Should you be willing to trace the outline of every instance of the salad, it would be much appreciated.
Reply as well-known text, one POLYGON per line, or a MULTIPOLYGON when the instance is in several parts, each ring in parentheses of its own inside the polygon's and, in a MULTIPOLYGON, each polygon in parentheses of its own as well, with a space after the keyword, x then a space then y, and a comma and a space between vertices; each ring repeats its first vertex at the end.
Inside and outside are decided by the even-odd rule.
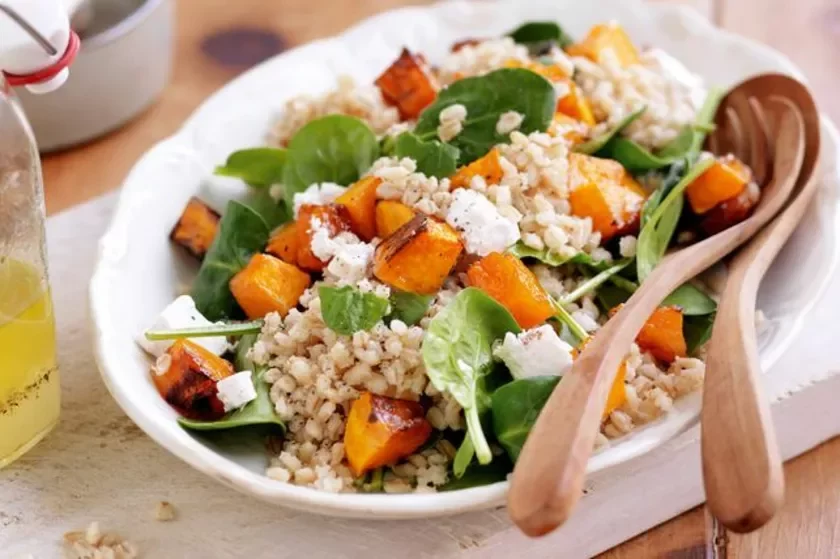
MULTIPOLYGON (((761 195, 748 167, 733 156, 717 157, 701 150, 723 92, 711 89, 662 50, 637 48, 618 23, 600 24, 577 42, 553 22, 531 22, 502 37, 460 41, 437 66, 405 48, 370 86, 341 77, 337 89, 318 97, 302 96, 286 102, 265 146, 235 151, 215 172, 249 185, 248 203, 231 200, 220 213, 197 198, 191 199, 170 235, 196 262, 198 273, 189 291, 170 304, 138 341, 154 359, 150 375, 161 396, 179 413, 182 427, 192 430, 259 429, 268 436, 266 474, 273 479, 333 492, 430 492, 472 487, 506 479, 544 403, 585 344, 642 283, 669 249, 708 236, 748 217, 761 195)), ((703 351, 717 310, 713 291, 698 279, 676 289, 647 321, 618 371, 608 398, 597 443, 600 447, 667 413, 676 399, 701 387, 704 373, 703 351)))

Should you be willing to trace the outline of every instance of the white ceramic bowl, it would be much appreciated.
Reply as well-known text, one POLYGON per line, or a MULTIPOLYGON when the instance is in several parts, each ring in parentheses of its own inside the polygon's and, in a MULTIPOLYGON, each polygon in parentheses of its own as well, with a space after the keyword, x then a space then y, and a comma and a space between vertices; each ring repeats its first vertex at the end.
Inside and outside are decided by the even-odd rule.
MULTIPOLYGON (((191 194, 219 204, 244 192, 237 182, 211 177, 212 169, 233 150, 262 143, 271 120, 288 97, 303 92, 318 93, 334 86, 337 74, 349 73, 361 82, 370 82, 395 56, 404 44, 439 60, 457 38, 499 35, 526 20, 547 19, 558 21, 579 37, 593 24, 611 18, 619 19, 638 43, 662 46, 712 83, 727 87, 749 75, 765 71, 780 71, 800 76, 791 63, 773 50, 719 30, 691 10, 682 7, 625 0, 538 0, 520 2, 450 2, 422 8, 408 8, 385 13, 363 22, 338 37, 309 44, 268 61, 231 83, 208 100, 187 122, 178 134, 152 148, 137 164, 126 181, 112 225, 100 244, 100 257, 90 290, 96 354, 104 381, 122 408, 153 439, 194 467, 232 487, 266 501, 330 515, 401 518, 433 516, 501 505, 507 490, 507 482, 449 493, 408 495, 332 494, 270 480, 262 474, 267 460, 260 439, 237 438, 222 444, 185 431, 176 424, 176 414, 157 394, 148 375, 149 362, 132 339, 177 294, 178 287, 192 278, 196 269, 171 248, 167 235, 191 194)), ((760 339, 762 366, 767 370, 787 346, 834 268, 838 253, 837 206, 816 204, 788 247, 776 262, 761 288, 760 303, 770 324, 760 339)), ((590 473, 639 456, 695 423, 699 409, 699 394, 679 400, 670 415, 625 437, 591 459, 590 473)), ((833 126, 825 122, 824 181, 826 188, 838 187, 836 164, 837 136, 833 126)))

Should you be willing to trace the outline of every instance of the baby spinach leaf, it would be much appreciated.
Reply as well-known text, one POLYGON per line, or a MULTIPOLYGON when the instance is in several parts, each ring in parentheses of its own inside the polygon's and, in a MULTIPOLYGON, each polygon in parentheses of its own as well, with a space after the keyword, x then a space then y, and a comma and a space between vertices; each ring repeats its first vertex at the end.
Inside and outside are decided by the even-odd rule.
POLYGON ((285 430, 285 425, 276 413, 269 392, 269 385, 265 382, 263 376, 266 368, 256 367, 248 357, 248 352, 257 340, 257 334, 249 334, 241 339, 236 350, 235 363, 237 371, 251 371, 257 397, 241 408, 233 411, 217 421, 200 421, 183 418, 177 419, 180 425, 190 430, 209 431, 222 430, 248 426, 263 425, 270 425, 285 430))
POLYGON ((683 331, 689 356, 695 354, 698 349, 710 339, 716 315, 715 313, 699 316, 689 316, 685 317, 683 325, 683 331))
POLYGON ((422 344, 423 359, 429 379, 438 391, 448 391, 464 409, 469 437, 480 464, 488 464, 492 459, 492 452, 482 429, 480 414, 488 399, 487 386, 482 382, 484 377, 493 373, 492 344, 509 332, 520 332, 519 326, 507 310, 487 294, 477 288, 466 288, 459 293, 430 323, 422 344))
POLYGON ((688 170, 657 207, 652 211, 646 224, 642 228, 638 238, 636 252, 638 282, 643 282, 664 255, 669 245, 681 213, 684 202, 684 197, 683 193, 687 186, 711 166, 715 160, 709 158, 698 162, 688 170))
POLYGON ((467 467, 465 472, 460 476, 455 476, 437 489, 440 491, 451 491, 488 485, 505 480, 514 467, 506 455, 501 456, 495 456, 490 464, 483 465, 476 463, 472 463, 467 467))
POLYGON ((669 165, 684 154, 674 154, 666 156, 655 154, 639 144, 627 138, 617 137, 608 142, 599 152, 599 156, 615 160, 622 164, 627 170, 635 174, 661 168, 669 165))
POLYGON ((662 304, 664 306, 674 305, 680 307, 683 311, 683 316, 702 316, 711 314, 715 312, 717 308, 716 302, 700 289, 691 284, 687 283, 679 287, 664 300, 662 304))
POLYGON ((358 331, 366 331, 370 329, 385 316, 389 305, 388 300, 377 296, 372 293, 363 293, 356 288, 350 286, 340 287, 320 286, 319 293, 323 320, 328 327, 339 334, 350 335, 358 331))
POLYGON ((227 159, 224 165, 218 166, 213 173, 217 175, 238 178, 255 187, 266 187, 283 181, 283 172, 287 156, 286 149, 262 147, 240 150, 232 153, 227 159))
POLYGON ((416 161, 418 171, 430 177, 442 178, 450 176, 455 172, 460 152, 455 146, 435 140, 423 141, 411 132, 404 132, 397 137, 394 148, 394 155, 399 158, 407 157, 416 161))
POLYGON ((466 436, 459 447, 453 460, 453 473, 456 478, 460 478, 463 476, 475 455, 475 450, 470 436, 466 436))
POLYGON ((586 142, 579 144, 574 147, 573 151, 585 154, 595 154, 604 148, 612 139, 616 137, 633 122, 641 116, 647 108, 643 106, 628 115, 613 128, 593 138, 586 142))
POLYGON ((228 204, 225 212, 221 219, 218 232, 204 259, 192 287, 191 294, 199 311, 210 321, 236 318, 241 315, 241 311, 229 289, 228 284, 232 277, 246 266, 251 257, 265 246, 269 236, 269 228, 263 218, 246 205, 232 200, 228 204))
POLYGON ((558 302, 563 305, 572 303, 589 293, 599 288, 603 284, 621 271, 631 263, 633 259, 629 258, 619 261, 578 285, 574 290, 563 297, 558 302))
POLYGON ((543 51, 546 46, 555 45, 561 48, 565 48, 574 42, 573 38, 564 31, 557 23, 548 21, 536 21, 525 23, 515 29, 507 34, 517 43, 527 45, 532 54, 538 54, 543 51))
POLYGON ((604 311, 608 312, 612 309, 626 302, 632 293, 615 285, 604 285, 597 291, 597 297, 604 311))
POLYGON ((567 263, 572 259, 560 255, 553 251, 547 248, 543 249, 535 249, 523 243, 520 240, 506 251, 520 259, 524 259, 528 258, 537 260, 549 266, 556 267, 567 263))
POLYGON ((518 68, 504 68, 479 76, 458 80, 440 92, 436 101, 421 113, 414 133, 422 140, 436 139, 440 112, 451 105, 462 104, 467 108, 467 116, 463 124, 463 130, 448 143, 460 150, 459 165, 469 163, 483 156, 496 144, 507 141, 506 135, 497 133, 496 125, 500 116, 507 111, 515 111, 525 116, 519 130, 526 134, 536 131, 546 131, 553 117, 556 101, 556 94, 553 85, 544 78, 529 70, 518 68))
POLYGON ((221 323, 208 326, 167 330, 152 330, 146 331, 144 335, 147 340, 154 341, 188 338, 214 337, 221 336, 243 336, 247 334, 252 334, 260 332, 264 323, 261 319, 247 322, 221 323))
POLYGON ((656 209, 670 192, 680 181, 685 174, 686 170, 690 168, 691 163, 687 158, 683 158, 672 164, 668 169, 666 174, 662 178, 658 187, 653 191, 645 202, 641 214, 641 227, 645 226, 656 209))
POLYGON ((697 114, 694 127, 695 133, 693 138, 693 142, 687 155, 693 158, 700 154, 707 133, 714 130, 715 117, 720 103, 725 95, 725 91, 719 88, 713 87, 708 92, 703 104, 697 114))
POLYGON ((251 188, 249 192, 244 199, 244 203, 261 216, 269 227, 272 230, 280 225, 289 221, 292 219, 292 213, 289 206, 282 200, 278 201, 272 198, 267 188, 251 188))
POLYGON ((309 122, 296 133, 289 142, 287 159, 283 176, 287 204, 292 204, 294 194, 302 191, 314 183, 331 182, 341 185, 348 185, 359 179, 362 174, 367 171, 380 152, 379 144, 375 135, 367 125, 357 118, 343 115, 330 115, 309 122))
POLYGON ((493 427, 498 442, 506 451, 512 462, 516 462, 524 444, 541 410, 560 380, 558 376, 540 376, 520 379, 515 380, 499 388, 492 396, 493 427))
POLYGON ((397 319, 409 326, 419 323, 425 314, 433 298, 432 296, 392 290, 390 301, 391 310, 387 318, 388 321, 397 319))

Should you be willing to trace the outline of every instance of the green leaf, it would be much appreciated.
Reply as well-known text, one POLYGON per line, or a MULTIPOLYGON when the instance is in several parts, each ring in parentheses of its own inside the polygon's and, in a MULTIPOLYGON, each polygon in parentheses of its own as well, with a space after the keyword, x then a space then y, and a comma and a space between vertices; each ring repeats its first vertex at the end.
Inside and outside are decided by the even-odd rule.
POLYGON ((512 461, 516 462, 524 444, 543 407, 554 389, 560 381, 560 377, 552 376, 539 376, 515 380, 499 388, 492 396, 493 426, 497 441, 505 450, 512 461))
POLYGON ((286 162, 287 154, 285 149, 263 147, 240 150, 233 153, 228 157, 224 165, 216 167, 214 173, 217 175, 238 178, 255 187, 266 187, 283 181, 283 172, 286 162))
POLYGON ((366 124, 357 118, 343 115, 330 115, 309 122, 294 135, 288 144, 288 154, 283 181, 286 191, 286 203, 291 206, 294 194, 301 192, 314 183, 330 182, 346 186, 358 180, 370 167, 375 159, 379 156, 380 150, 376 136, 366 124))
POLYGON ((578 285, 574 290, 563 297, 558 302, 563 305, 572 303, 589 293, 599 288, 612 277, 619 273, 633 261, 632 257, 619 261, 578 285))
POLYGON ((207 253, 192 287, 191 294, 199 311, 210 321, 237 318, 243 314, 230 291, 228 284, 232 277, 246 266, 252 256, 263 249, 269 237, 269 228, 261 216, 245 205, 233 200, 228 203, 226 211, 221 219, 218 232, 210 248, 207 253))
POLYGON ((639 144, 627 138, 620 137, 612 139, 599 153, 599 156, 615 160, 622 164, 629 171, 635 174, 657 169, 670 165, 670 164, 683 155, 672 155, 665 157, 660 156, 651 152, 647 149, 639 144))
POLYGON ((169 340, 187 338, 195 338, 224 336, 228 337, 233 336, 243 336, 247 334, 252 334, 260 332, 264 323, 262 320, 253 320, 255 321, 215 324, 210 326, 165 330, 150 330, 145 332, 145 338, 150 341, 169 340))
POLYGON ((344 335, 351 335, 358 331, 366 331, 370 329, 384 317, 388 309, 389 301, 372 293, 363 293, 356 288, 350 286, 340 287, 320 286, 319 291, 322 317, 325 323, 331 330, 344 335))
POLYGON ((612 139, 616 137, 634 121, 640 117, 646 111, 646 106, 643 106, 628 115, 613 128, 590 140, 581 144, 576 145, 572 150, 576 152, 586 154, 595 154, 604 148, 612 139))
POLYGON ((441 491, 451 491, 488 485, 506 480, 508 474, 512 471, 513 466, 507 456, 495 456, 490 464, 482 465, 475 463, 470 464, 465 471, 460 477, 455 476, 437 490, 441 491))
POLYGON ((290 208, 283 200, 278 201, 272 198, 268 189, 262 189, 252 188, 245 198, 243 202, 261 216, 271 230, 289 221, 293 218, 290 208))
POLYGON ((694 128, 695 132, 693 139, 693 144, 690 148, 688 156, 695 157, 701 152, 706 135, 709 131, 714 130, 715 117, 720 103, 725 95, 725 91, 719 88, 712 87, 708 92, 703 104, 697 114, 694 128))
POLYGON ((710 339, 714 322, 716 317, 715 313, 699 316, 688 316, 684 318, 683 329, 689 355, 695 354, 698 349, 710 339))
POLYGON ((456 171, 460 151, 454 146, 443 143, 438 140, 423 141, 411 132, 404 132, 397 137, 394 148, 394 155, 399 158, 407 157, 416 161, 418 171, 430 177, 442 178, 450 176, 456 171))
POLYGON ((414 293, 392 290, 390 301, 391 310, 387 318, 388 321, 397 319, 409 326, 419 323, 425 314, 434 296, 414 294, 414 293))
POLYGON ((491 374, 494 368, 492 348, 494 342, 503 338, 507 332, 520 333, 519 326, 507 310, 487 294, 477 288, 465 288, 430 322, 422 344, 422 353, 427 375, 437 390, 449 392, 464 409, 470 438, 479 462, 485 464, 490 462, 492 454, 482 429, 480 415, 489 397, 484 391, 488 389, 482 378, 491 374))
POLYGON ((641 284, 663 257, 669 245, 681 213, 684 201, 684 189, 713 164, 714 160, 710 157, 695 164, 670 191, 664 199, 650 214, 648 221, 642 228, 638 238, 636 254, 638 279, 641 284))
POLYGON ((183 418, 178 418, 178 423, 187 429, 203 431, 213 431, 260 425, 269 425, 285 430, 285 425, 276 413, 274 406, 270 399, 269 388, 263 377, 266 368, 257 368, 246 355, 257 339, 257 334, 249 334, 241 339, 237 346, 235 362, 237 371, 252 371, 252 377, 257 395, 256 399, 237 410, 231 412, 219 420, 213 421, 200 421, 183 418))
POLYGON ((475 455, 474 447, 470 436, 465 436, 456 453, 453 463, 453 473, 456 478, 460 478, 463 476, 475 455))
POLYGON ((520 259, 535 259, 549 266, 556 267, 570 262, 572 258, 562 256, 547 248, 543 249, 535 249, 525 244, 520 240, 506 251, 520 259))
POLYGON ((716 302, 705 293, 693 285, 689 284, 683 284, 672 293, 663 301, 662 306, 669 306, 674 305, 681 308, 684 316, 702 316, 711 314, 716 312, 717 306, 716 302))
POLYGON ((538 54, 544 50, 546 46, 555 45, 561 48, 565 48, 574 42, 573 38, 564 31, 557 23, 549 21, 535 21, 533 22, 528 22, 516 28, 508 34, 516 43, 523 44, 529 47, 531 54, 538 54))
POLYGON ((535 249, 530 247, 520 241, 506 250, 507 252, 521 259, 533 259, 552 267, 557 267, 566 264, 580 264, 585 265, 599 271, 606 270, 614 264, 605 260, 595 260, 588 253, 580 252, 570 257, 562 256, 547 248, 541 249, 535 249))
POLYGON ((641 227, 644 227, 648 222, 656 209, 675 186, 680 182, 686 171, 691 166, 691 162, 687 159, 682 159, 677 161, 669 167, 667 172, 661 181, 659 186, 654 190, 645 202, 641 215, 641 227))
POLYGON ((507 135, 497 133, 496 125, 500 116, 507 111, 515 111, 525 116, 519 130, 524 134, 547 130, 553 117, 556 103, 556 94, 553 85, 544 78, 529 70, 518 68, 504 68, 479 76, 458 80, 440 92, 436 101, 421 113, 414 132, 420 139, 429 140, 436 138, 440 112, 451 105, 462 104, 467 108, 467 116, 461 132, 449 142, 460 150, 459 164, 467 164, 483 156, 495 145, 508 141, 507 135))
POLYGON ((604 311, 608 312, 612 309, 626 302, 629 298, 631 293, 624 289, 615 285, 604 285, 597 291, 597 297, 604 311))

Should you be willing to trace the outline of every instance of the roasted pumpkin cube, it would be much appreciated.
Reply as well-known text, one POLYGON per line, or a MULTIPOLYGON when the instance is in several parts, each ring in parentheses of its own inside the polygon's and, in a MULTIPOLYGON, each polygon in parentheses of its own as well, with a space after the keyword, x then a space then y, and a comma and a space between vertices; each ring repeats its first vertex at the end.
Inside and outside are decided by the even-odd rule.
POLYGON ((272 234, 266 248, 266 252, 273 255, 290 264, 296 265, 300 239, 297 229, 297 222, 289 222, 276 229, 272 234))
POLYGON ((152 368, 152 379, 160 395, 174 408, 184 416, 193 419, 210 421, 221 418, 225 413, 223 404, 217 395, 216 382, 232 375, 234 371, 233 365, 205 348, 186 339, 179 339, 169 347, 152 368))
POLYGON ((625 385, 627 361, 623 361, 615 377, 611 387, 602 417, 605 418, 625 403, 626 399, 626 389, 625 385))
POLYGON ((534 72, 552 82, 558 82, 563 81, 571 77, 560 66, 553 64, 545 64, 533 61, 523 62, 516 59, 510 59, 504 62, 504 66, 510 68, 523 68, 534 72))
POLYGON ((557 112, 568 116, 589 126, 595 125, 596 121, 590 105, 579 86, 570 80, 568 81, 569 89, 569 93, 558 99, 556 109, 557 112))
POLYGON ((397 60, 374 82, 379 88, 385 101, 397 108, 403 120, 415 120, 422 111, 436 99, 438 87, 422 58, 411 53, 408 49, 404 48, 397 60))
POLYGON ((235 275, 229 282, 230 290, 237 302, 250 319, 260 319, 273 311, 285 316, 291 308, 296 306, 300 297, 311 282, 310 276, 295 266, 267 254, 255 254, 246 267, 235 275))
POLYGON ((376 219, 375 215, 377 198, 376 197, 377 188, 382 181, 378 177, 368 176, 361 179, 348 188, 343 194, 336 199, 335 203, 344 206, 348 212, 352 231, 364 241, 369 241, 376 236, 376 219))
POLYGON ((713 235, 746 219, 751 213, 760 200, 761 194, 760 190, 756 183, 750 182, 744 190, 738 195, 717 205, 705 214, 700 223, 700 227, 707 235, 713 235))
POLYGON ((351 221, 349 212, 345 206, 336 204, 322 205, 303 204, 298 211, 297 222, 298 244, 297 265, 304 270, 315 271, 320 271, 324 269, 328 262, 322 261, 312 251, 312 239, 316 229, 321 228, 327 229, 330 238, 342 232, 351 230, 351 221))
POLYGON ((636 341, 642 351, 647 351, 657 359, 670 364, 678 357, 685 357, 687 353, 687 347, 683 332, 683 311, 678 307, 672 306, 658 308, 649 318, 637 336, 636 341))
POLYGON ((508 310, 524 330, 543 323, 555 313, 552 303, 534 274, 513 254, 493 252, 489 254, 469 267, 467 275, 469 285, 482 289, 508 310))
POLYGON ((447 224, 438 221, 423 214, 418 214, 386 239, 377 247, 374 257, 374 275, 381 281, 400 290, 420 294, 431 294, 437 292, 457 262, 463 249, 463 245, 456 231, 447 224))
POLYGON ((601 233, 604 243, 616 235, 631 233, 638 229, 641 211, 646 197, 645 191, 626 171, 619 163, 573 152, 570 156, 570 182, 571 192, 569 198, 572 214, 579 217, 588 217, 592 219, 593 229, 601 233))
POLYGON ((735 198, 746 188, 752 177, 750 169, 732 154, 719 158, 704 172, 688 185, 685 192, 692 209, 697 214, 704 214, 722 202, 735 198))
POLYGON ((425 411, 419 403, 405 400, 400 400, 365 392, 351 404, 344 435, 344 448, 350 468, 355 476, 359 476, 372 469, 391 464, 414 453, 431 435, 432 427, 425 417, 425 411))
POLYGON ((620 65, 624 67, 640 63, 638 51, 625 31, 617 22, 604 23, 593 27, 585 38, 579 43, 567 47, 566 52, 572 56, 582 56, 600 64, 604 62, 604 54, 608 49, 613 52, 620 65))
POLYGON ((171 232, 170 239, 187 250, 191 254, 200 260, 204 258, 217 233, 220 220, 220 215, 197 198, 192 196, 177 223, 171 232))
POLYGON ((417 214, 413 209, 400 202, 389 200, 382 200, 376 206, 376 226, 377 236, 382 239, 387 238, 400 228, 411 220, 417 214))
POLYGON ((493 148, 485 155, 469 164, 458 169, 450 179, 450 189, 463 188, 468 188, 474 176, 482 176, 486 184, 498 184, 502 179, 504 174, 501 166, 499 153, 497 149, 493 148))
MULTIPOLYGON (((625 359, 619 367, 610 389, 606 403, 602 415, 602 420, 604 420, 614 411, 622 406, 626 400, 626 389, 625 384, 627 363, 625 359)), ((573 352, 573 357, 576 358, 583 350, 592 337, 589 337, 580 344, 573 352)))

